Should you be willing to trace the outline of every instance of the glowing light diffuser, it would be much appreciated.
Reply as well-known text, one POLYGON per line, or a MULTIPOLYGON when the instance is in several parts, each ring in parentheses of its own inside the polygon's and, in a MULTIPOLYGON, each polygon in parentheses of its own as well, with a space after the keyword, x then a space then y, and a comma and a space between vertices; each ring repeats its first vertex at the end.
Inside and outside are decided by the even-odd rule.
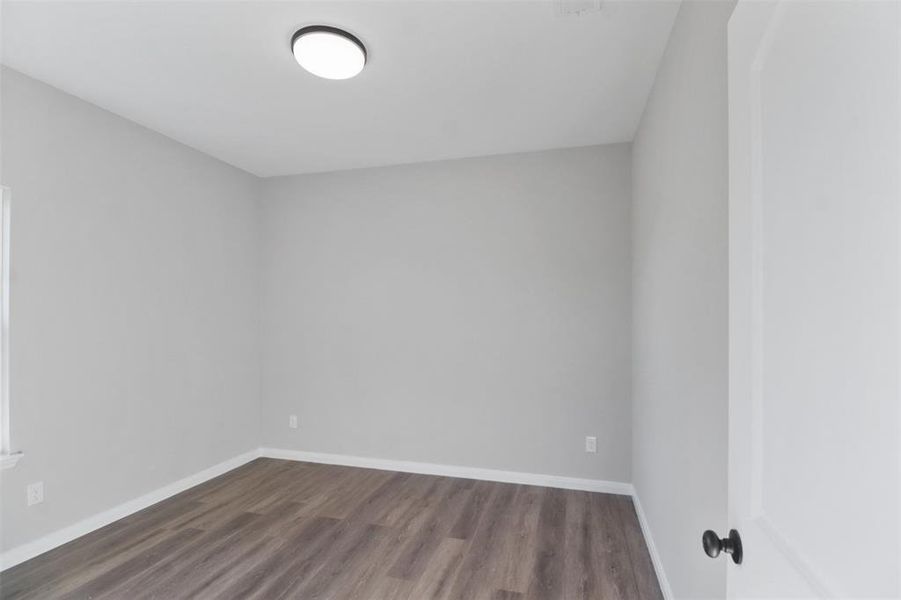
POLYGON ((336 80, 349 79, 360 73, 366 64, 367 57, 366 50, 361 41, 350 33, 333 27, 323 26, 309 26, 298 30, 294 35, 292 41, 292 49, 296 60, 305 70, 319 77, 336 80))

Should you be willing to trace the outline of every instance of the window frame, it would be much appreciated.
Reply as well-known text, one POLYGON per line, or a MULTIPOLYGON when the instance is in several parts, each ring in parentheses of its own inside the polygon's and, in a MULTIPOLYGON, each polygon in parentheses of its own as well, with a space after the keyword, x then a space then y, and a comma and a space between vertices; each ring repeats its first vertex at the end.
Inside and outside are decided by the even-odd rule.
POLYGON ((10 408, 9 329, 10 267, 10 219, 11 189, 4 185, 0 185, 0 470, 13 467, 24 454, 12 450, 10 431, 10 408))

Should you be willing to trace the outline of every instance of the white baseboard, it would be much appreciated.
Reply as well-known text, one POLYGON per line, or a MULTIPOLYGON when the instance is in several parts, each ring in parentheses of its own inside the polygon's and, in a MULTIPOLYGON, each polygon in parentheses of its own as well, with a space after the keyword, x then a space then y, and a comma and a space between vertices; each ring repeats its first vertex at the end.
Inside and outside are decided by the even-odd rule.
POLYGON ((664 570, 660 556, 651 533, 650 527, 642 507, 640 501, 637 491, 633 491, 632 496, 637 515, 649 552, 654 567, 664 600, 674 600, 674 596, 664 570))
POLYGON ((412 473, 453 477, 577 490, 625 495, 633 495, 632 484, 620 482, 549 475, 450 465, 352 456, 270 448, 260 448, 261 456, 266 457, 316 463, 349 466, 412 473))
POLYGON ((118 520, 236 468, 260 456, 259 448, 232 458, 136 498, 70 525, 31 542, 26 543, 0 554, 0 570, 7 569, 118 520))
MULTIPOLYGON (((630 483, 449 465, 415 462, 266 448, 260 448, 242 454, 119 505, 0 554, 0 571, 7 569, 150 506, 238 467, 258 457, 264 457, 394 471, 492 481, 634 496, 633 487, 630 483)), ((636 508, 666 599, 671 600, 672 597, 638 501, 635 496, 636 508)))

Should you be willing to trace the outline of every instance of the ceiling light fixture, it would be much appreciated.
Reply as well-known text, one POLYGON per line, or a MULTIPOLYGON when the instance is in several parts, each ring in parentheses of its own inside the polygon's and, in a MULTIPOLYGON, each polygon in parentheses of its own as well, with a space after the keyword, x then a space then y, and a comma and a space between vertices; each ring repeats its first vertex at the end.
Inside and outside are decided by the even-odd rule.
POLYGON ((365 47, 359 39, 346 31, 334 27, 315 25, 301 28, 293 35, 291 46, 296 60, 306 71, 323 78, 337 80, 348 79, 360 73, 366 64, 367 54, 365 47))

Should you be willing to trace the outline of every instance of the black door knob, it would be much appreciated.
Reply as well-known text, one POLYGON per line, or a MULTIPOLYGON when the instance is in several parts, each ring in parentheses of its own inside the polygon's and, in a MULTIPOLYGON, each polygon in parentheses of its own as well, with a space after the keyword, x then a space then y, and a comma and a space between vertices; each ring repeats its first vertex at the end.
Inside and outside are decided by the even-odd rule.
POLYGON ((713 531, 709 530, 705 531, 702 537, 702 543, 705 553, 712 558, 716 558, 723 552, 730 554, 734 563, 737 564, 742 564, 743 552, 741 539, 737 530, 731 529, 728 538, 721 538, 713 531))

